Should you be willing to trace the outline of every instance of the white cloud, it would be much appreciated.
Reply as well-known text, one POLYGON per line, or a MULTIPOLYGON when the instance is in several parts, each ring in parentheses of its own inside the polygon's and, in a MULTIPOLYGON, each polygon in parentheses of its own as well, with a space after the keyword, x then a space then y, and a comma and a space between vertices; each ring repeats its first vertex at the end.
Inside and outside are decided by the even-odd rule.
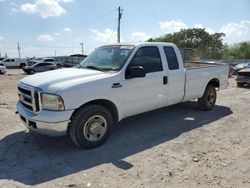
POLYGON ((38 13, 42 18, 46 18, 51 17, 60 16, 66 13, 66 10, 58 3, 61 1, 55 0, 37 0, 32 4, 33 3, 28 3, 21 5, 20 10, 29 14, 33 14, 38 13))
POLYGON ((68 3, 70 3, 74 1, 75 0, 59 0, 59 2, 68 3))
POLYGON ((245 20, 235 23, 229 23, 221 27, 220 32, 222 32, 226 34, 226 35, 224 38, 224 42, 228 43, 229 44, 236 43, 244 41, 250 41, 250 20, 245 20))
POLYGON ((53 41, 54 40, 52 36, 48 34, 42 34, 38 36, 37 35, 37 40, 46 42, 51 41, 53 41))
POLYGON ((0 2, 3 2, 7 0, 5 0, 0 0, 0 2))
POLYGON ((163 30, 167 33, 177 32, 181 30, 182 29, 186 29, 188 28, 187 25, 180 20, 173 20, 169 21, 166 21, 162 22, 164 21, 159 22, 160 26, 161 29, 163 30))
MULTIPOLYGON (((108 28, 107 28, 102 32, 95 29, 91 29, 91 31, 94 35, 94 40, 105 43, 112 43, 117 42, 117 33, 114 31, 108 28)), ((122 39, 121 41, 123 41, 122 39)))
POLYGON ((62 29, 67 32, 71 32, 73 30, 71 29, 66 27, 62 29))
POLYGON ((0 41, 4 41, 4 39, 1 35, 0 37, 0 41))
POLYGON ((205 27, 201 24, 196 24, 195 23, 194 28, 201 28, 201 29, 205 28, 205 32, 206 31, 210 34, 212 34, 216 32, 212 29, 207 27, 205 27))
POLYGON ((150 36, 143 32, 133 32, 131 37, 132 41, 137 42, 143 42, 149 39, 150 37, 150 36))
POLYGON ((56 36, 60 36, 60 33, 56 32, 53 34, 56 36))
POLYGON ((18 12, 18 9, 14 7, 12 7, 11 12, 18 12))

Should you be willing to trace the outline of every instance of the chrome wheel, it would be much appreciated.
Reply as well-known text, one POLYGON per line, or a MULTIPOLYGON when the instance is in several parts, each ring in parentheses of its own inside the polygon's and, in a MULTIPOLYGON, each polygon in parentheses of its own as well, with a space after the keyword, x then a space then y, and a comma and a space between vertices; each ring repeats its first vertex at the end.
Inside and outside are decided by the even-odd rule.
POLYGON ((215 94, 211 89, 208 93, 207 98, 207 105, 210 106, 214 105, 215 101, 215 94))
POLYGON ((88 119, 84 125, 83 132, 84 136, 88 141, 92 142, 96 142, 100 140, 105 134, 107 130, 107 122, 105 118, 103 116, 99 115, 94 115, 88 119))

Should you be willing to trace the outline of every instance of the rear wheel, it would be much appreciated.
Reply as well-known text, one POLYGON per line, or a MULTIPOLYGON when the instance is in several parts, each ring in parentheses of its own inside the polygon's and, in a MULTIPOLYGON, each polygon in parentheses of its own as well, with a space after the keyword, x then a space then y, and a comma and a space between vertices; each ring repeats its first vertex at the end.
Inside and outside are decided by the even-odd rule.
POLYGON ((61 68, 63 66, 60 64, 55 65, 58 67, 56 68, 61 68))
POLYGON ((206 88, 206 89, 202 97, 198 99, 198 105, 200 109, 205 111, 210 110, 214 107, 216 100, 217 96, 215 86, 211 85, 208 85, 206 88))
POLYGON ((85 148, 94 148, 99 146, 105 143, 109 136, 113 122, 113 121, 112 117, 110 113, 105 107, 98 105, 89 105, 81 108, 72 116, 71 121, 69 127, 69 133, 71 138, 74 143, 80 147, 85 148))
POLYGON ((20 64, 20 68, 22 69, 27 65, 24 64, 20 64))

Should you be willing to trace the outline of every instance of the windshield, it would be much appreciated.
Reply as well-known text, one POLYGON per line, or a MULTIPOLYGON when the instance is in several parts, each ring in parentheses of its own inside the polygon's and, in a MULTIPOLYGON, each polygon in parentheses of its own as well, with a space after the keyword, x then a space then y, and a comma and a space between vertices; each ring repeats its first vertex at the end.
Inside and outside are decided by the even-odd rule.
POLYGON ((134 47, 135 46, 129 45, 110 45, 112 46, 107 46, 99 47, 80 63, 77 67, 82 68, 86 68, 99 70, 103 71, 108 70, 120 70, 123 66, 131 53, 134 47))

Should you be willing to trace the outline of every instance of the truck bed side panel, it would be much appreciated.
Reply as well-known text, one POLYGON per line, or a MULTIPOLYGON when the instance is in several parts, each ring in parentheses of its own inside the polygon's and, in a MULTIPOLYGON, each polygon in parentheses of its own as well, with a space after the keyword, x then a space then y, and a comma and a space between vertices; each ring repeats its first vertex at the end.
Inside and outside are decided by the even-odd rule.
POLYGON ((219 65, 215 66, 211 66, 199 68, 196 68, 186 69, 186 85, 185 90, 186 90, 184 99, 182 100, 185 101, 200 98, 203 94, 208 83, 214 78, 219 80, 220 85, 219 89, 223 89, 226 88, 228 80, 228 73, 229 67, 225 65, 219 65))

